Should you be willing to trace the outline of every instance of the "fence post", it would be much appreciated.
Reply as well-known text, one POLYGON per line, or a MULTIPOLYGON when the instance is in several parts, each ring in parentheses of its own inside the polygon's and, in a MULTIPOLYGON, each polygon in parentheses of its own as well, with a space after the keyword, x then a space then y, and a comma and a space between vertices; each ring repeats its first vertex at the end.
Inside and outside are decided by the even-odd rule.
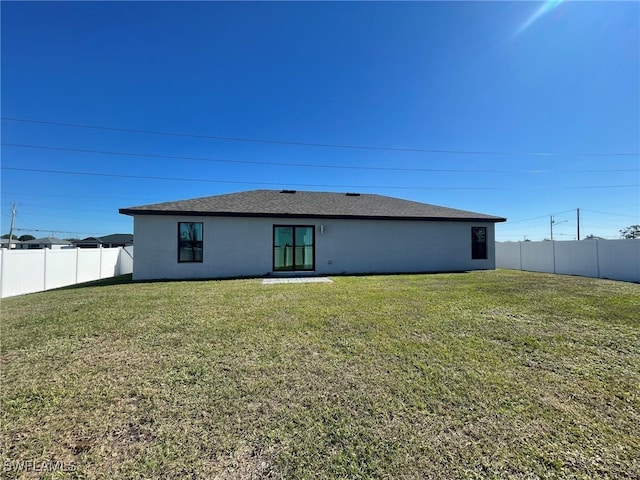
POLYGON ((43 290, 46 291, 47 289, 47 261, 47 250, 46 246, 43 250, 44 250, 43 259, 43 272, 44 270, 43 277, 43 290))
POLYGON ((115 274, 116 276, 120 275, 121 267, 121 263, 123 251, 124 247, 118 247, 118 254, 116 262, 115 274))
POLYGON ((598 239, 594 239, 594 240, 596 243, 596 258, 597 274, 597 278, 601 278, 600 271, 599 251, 599 241, 598 239))
MULTIPOLYGON (((0 298, 4 298, 5 279, 4 278, 4 265, 6 261, 5 249, 0 249, 0 298)), ((6 248, 7 252, 11 249, 6 248)))
POLYGON ((555 241, 551 240, 552 246, 552 250, 553 268, 553 273, 556 274, 556 264, 555 245, 555 241))
POLYGON ((75 252, 76 252, 75 265, 75 281, 76 285, 78 283, 79 267, 79 249, 76 245, 75 252))
POLYGON ((522 270, 522 242, 518 242, 519 244, 519 268, 521 272, 522 270))

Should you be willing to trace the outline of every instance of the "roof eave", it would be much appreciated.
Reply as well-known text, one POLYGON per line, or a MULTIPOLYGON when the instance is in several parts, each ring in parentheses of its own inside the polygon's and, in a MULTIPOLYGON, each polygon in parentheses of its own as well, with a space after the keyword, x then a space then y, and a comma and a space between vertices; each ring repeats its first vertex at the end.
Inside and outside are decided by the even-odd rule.
POLYGON ((480 222, 497 223, 506 221, 506 218, 498 217, 446 217, 424 216, 394 216, 372 215, 349 215, 343 214, 339 215, 317 214, 275 213, 228 212, 211 212, 180 210, 143 210, 124 208, 119 210, 119 213, 133 216, 137 215, 186 216, 234 217, 255 218, 298 218, 307 219, 311 218, 334 219, 382 220, 432 221, 480 222))

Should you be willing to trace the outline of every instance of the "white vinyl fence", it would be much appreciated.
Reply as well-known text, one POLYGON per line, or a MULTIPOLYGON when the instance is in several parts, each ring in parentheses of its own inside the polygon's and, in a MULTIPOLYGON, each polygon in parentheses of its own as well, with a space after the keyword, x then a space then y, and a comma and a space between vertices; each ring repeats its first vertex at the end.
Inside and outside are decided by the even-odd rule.
POLYGON ((496 267, 500 268, 573 275, 636 282, 640 282, 640 240, 594 240, 572 241, 514 242, 496 242, 496 267))
POLYGON ((50 249, 16 250, 0 249, 0 298, 48 290, 65 286, 107 278, 132 272, 133 266, 133 246, 128 247, 85 249, 81 248, 69 249, 50 249))

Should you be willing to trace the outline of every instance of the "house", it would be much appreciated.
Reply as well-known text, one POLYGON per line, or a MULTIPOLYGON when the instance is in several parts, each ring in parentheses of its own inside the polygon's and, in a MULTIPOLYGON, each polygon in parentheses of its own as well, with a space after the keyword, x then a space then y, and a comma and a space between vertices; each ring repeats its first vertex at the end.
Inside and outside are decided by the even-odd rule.
POLYGON ((135 280, 158 279, 215 278, 293 274, 345 274, 460 271, 495 268, 494 227, 496 222, 504 222, 503 218, 373 194, 313 192, 289 190, 254 190, 242 192, 119 209, 119 213, 133 216, 136 245, 133 276, 135 280))
POLYGON ((79 248, 105 248, 124 247, 133 245, 133 234, 112 234, 101 237, 88 237, 82 240, 74 242, 74 245, 79 248))
POLYGON ((70 248, 72 247, 72 243, 68 241, 53 237, 46 237, 42 238, 25 241, 21 243, 21 249, 51 249, 70 248))
MULTIPOLYGON (((12 238, 11 243, 11 249, 20 249, 23 242, 20 241, 12 238)), ((0 239, 0 248, 9 248, 9 239, 7 238, 4 238, 0 239)))

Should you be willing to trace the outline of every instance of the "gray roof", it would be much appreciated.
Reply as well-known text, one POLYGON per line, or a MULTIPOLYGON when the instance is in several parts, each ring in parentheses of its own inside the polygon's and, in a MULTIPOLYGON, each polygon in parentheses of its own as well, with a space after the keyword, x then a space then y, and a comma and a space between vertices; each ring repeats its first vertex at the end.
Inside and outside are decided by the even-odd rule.
POLYGON ((103 244, 124 243, 133 243, 133 234, 111 234, 106 236, 98 237, 88 237, 73 243, 77 244, 94 244, 99 243, 103 244))
POLYGON ((503 222, 505 218, 433 205, 374 194, 354 194, 284 190, 253 190, 242 192, 125 208, 119 210, 120 214, 135 215, 176 215, 221 216, 316 218, 402 219, 407 220, 441 220, 503 222))
MULTIPOLYGON (((8 245, 9 241, 9 239, 2 238, 1 240, 0 238, 0 244, 5 245, 5 244, 8 245)), ((12 245, 15 245, 23 243, 23 242, 16 239, 12 239, 11 241, 12 245)))
POLYGON ((22 244, 29 245, 37 244, 48 245, 71 245, 71 242, 61 239, 54 237, 42 237, 44 238, 35 239, 22 242, 22 244))
POLYGON ((133 234, 125 234, 119 233, 121 234, 112 234, 104 236, 99 238, 103 243, 133 243, 133 234))

